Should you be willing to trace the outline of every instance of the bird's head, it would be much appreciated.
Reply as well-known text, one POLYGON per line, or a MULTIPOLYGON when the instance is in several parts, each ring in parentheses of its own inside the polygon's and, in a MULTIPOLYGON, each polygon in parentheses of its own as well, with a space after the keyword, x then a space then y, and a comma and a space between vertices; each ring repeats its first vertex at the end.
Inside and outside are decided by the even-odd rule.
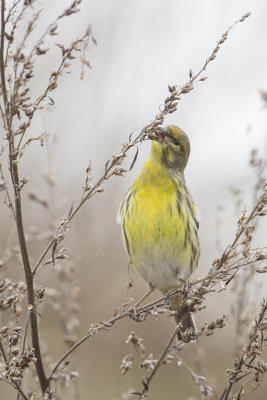
POLYGON ((187 164, 190 152, 190 143, 188 138, 186 134, 178 127, 174 125, 170 125, 164 128, 160 126, 152 139, 152 157, 163 164, 167 168, 174 171, 183 172, 187 164))

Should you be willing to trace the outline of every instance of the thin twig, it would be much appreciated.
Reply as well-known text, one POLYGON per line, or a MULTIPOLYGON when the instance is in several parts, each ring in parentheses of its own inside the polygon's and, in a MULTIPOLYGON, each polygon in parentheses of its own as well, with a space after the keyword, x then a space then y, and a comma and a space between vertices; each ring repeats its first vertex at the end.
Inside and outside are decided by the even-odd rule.
MULTIPOLYGON (((2 380, 7 383, 13 387, 18 390, 19 394, 26 400, 29 400, 27 396, 25 394, 21 388, 19 383, 16 382, 12 383, 7 380, 0 378, 0 382, 2 380)), ((2 342, 0 339, 0 350, 4 359, 6 365, 8 368, 8 360, 5 353, 4 348, 2 344, 2 342)))
MULTIPOLYGON (((61 364, 64 362, 67 357, 83 343, 98 332, 102 330, 106 330, 114 325, 115 322, 121 319, 128 317, 132 318, 132 313, 131 313, 127 311, 119 314, 106 321, 100 322, 92 325, 92 326, 88 331, 86 335, 85 335, 76 342, 60 359, 54 367, 49 377, 48 378, 49 382, 51 380, 61 364)), ((142 307, 141 306, 142 310, 140 313, 145 313, 158 303, 163 301, 165 297, 162 297, 142 307)))
POLYGON ((142 392, 138 393, 138 399, 141 400, 145 399, 147 396, 148 391, 149 393, 149 387, 150 383, 160 366, 163 361, 170 350, 172 346, 174 340, 177 335, 178 328, 176 328, 172 334, 170 338, 164 348, 159 359, 158 360, 155 366, 152 370, 150 374, 145 378, 145 382, 143 379, 143 387, 144 385, 142 392))
POLYGON ((235 361, 235 368, 229 380, 229 384, 228 385, 224 390, 220 398, 220 400, 226 400, 228 399, 234 384, 240 380, 238 376, 242 370, 243 365, 245 365, 246 357, 247 359, 247 354, 249 354, 253 346, 255 347, 255 340, 256 336, 261 324, 266 317, 267 307, 267 303, 264 299, 261 306, 261 310, 258 319, 256 319, 252 332, 249 333, 249 340, 248 342, 245 346, 246 350, 242 352, 238 360, 238 364, 237 365, 235 361))
POLYGON ((1 339, 0 340, 0 350, 4 359, 6 366, 8 363, 7 357, 5 353, 5 352, 1 339))
MULTIPOLYGON (((25 350, 26 343, 28 328, 29 328, 30 316, 30 310, 28 310, 26 320, 24 331, 23 339, 22 343, 21 354, 23 357, 25 350)), ((21 395, 20 391, 17 396, 17 400, 21 399, 20 398, 20 393, 21 395)), ((21 386, 21 382, 18 384, 20 388, 21 386)))
POLYGON ((246 228, 247 223, 249 223, 255 215, 262 200, 262 193, 261 193, 255 206, 251 212, 249 216, 246 221, 246 225, 243 225, 239 231, 238 231, 234 240, 232 244, 226 248, 224 252, 216 266, 216 270, 221 268, 221 267, 227 258, 227 257, 232 249, 235 247, 239 239, 244 232, 246 228))
POLYGON ((29 398, 25 395, 24 391, 23 391, 18 383, 15 383, 15 386, 19 393, 23 398, 25 400, 29 400, 29 398))
POLYGON ((12 383, 5 379, 1 378, 0 381, 0 382, 2 381, 8 384, 15 389, 18 390, 21 395, 24 399, 25 400, 29 400, 29 399, 25 394, 21 388, 19 387, 18 383, 14 382, 16 383, 12 383))
POLYGON ((116 321, 129 316, 129 312, 125 312, 123 313, 118 315, 114 317, 107 321, 101 322, 90 328, 89 329, 86 335, 85 335, 76 342, 61 358, 54 367, 49 377, 48 376, 48 381, 50 381, 54 376, 59 367, 72 352, 89 338, 93 336, 96 333, 101 330, 106 330, 112 326, 116 321))
POLYGON ((5 0, 1 0, 1 35, 0 56, 0 64, 1 82, 2 92, 4 100, 5 110, 6 114, 8 111, 8 103, 6 87, 5 71, 4 54, 4 49, 5 29, 5 0))
POLYGON ((4 177, 4 174, 1 162, 0 163, 0 176, 3 181, 4 181, 5 189, 4 189, 6 193, 6 194, 9 204, 7 204, 9 208, 11 208, 14 219, 15 217, 15 212, 11 198, 9 192, 7 185, 7 183, 4 177))

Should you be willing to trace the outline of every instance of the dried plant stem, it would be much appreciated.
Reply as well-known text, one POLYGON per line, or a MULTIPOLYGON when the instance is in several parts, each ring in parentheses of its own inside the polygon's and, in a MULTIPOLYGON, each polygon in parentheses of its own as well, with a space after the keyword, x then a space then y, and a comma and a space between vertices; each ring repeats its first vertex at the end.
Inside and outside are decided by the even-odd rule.
POLYGON ((86 335, 85 335, 81 338, 64 354, 54 367, 49 377, 48 378, 48 382, 52 379, 62 363, 66 360, 67 357, 83 343, 89 338, 93 336, 96 333, 101 330, 106 330, 112 326, 116 321, 129 316, 129 312, 124 312, 114 317, 107 321, 101 322, 97 324, 94 324, 97 326, 93 327, 89 328, 89 329, 86 335))
POLYGON ((5 126, 8 132, 7 136, 9 148, 9 166, 14 192, 15 214, 15 218, 20 248, 24 270, 25 278, 27 287, 28 305, 30 312, 31 334, 33 348, 34 346, 36 361, 35 365, 42 392, 44 393, 47 386, 47 381, 44 371, 40 349, 37 316, 33 283, 33 278, 28 253, 25 237, 23 224, 21 198, 20 193, 20 184, 17 160, 17 154, 15 150, 14 135, 12 131, 12 113, 8 111, 9 104, 6 91, 5 78, 4 49, 4 44, 5 22, 4 16, 5 6, 5 0, 1 0, 1 43, 0 56, 1 78, 1 85, 3 92, 4 103, 6 112, 6 117, 5 126))
POLYGON ((248 362, 247 357, 253 347, 255 347, 255 340, 259 330, 262 323, 266 317, 267 307, 267 303, 264 299, 261 306, 261 310, 258 319, 256 319, 255 324, 253 328, 253 332, 249 334, 249 341, 246 346, 246 351, 243 351, 241 355, 238 360, 239 361, 237 365, 235 365, 235 371, 233 375, 229 381, 228 385, 223 392, 220 398, 220 400, 228 400, 229 397, 234 384, 249 374, 249 373, 245 372, 240 378, 240 374, 242 371, 242 367, 248 362))
POLYGON ((2 354, 4 360, 7 365, 7 359, 3 345, 1 339, 0 342, 0 350, 2 354))
POLYGON ((10 137, 9 141, 11 157, 10 162, 10 169, 13 183, 15 198, 16 224, 24 270, 25 278, 27 287, 28 305, 30 313, 31 334, 32 340, 32 344, 35 350, 36 363, 35 363, 38 376, 41 388, 43 393, 45 392, 47 386, 47 382, 46 377, 44 371, 40 349, 38 329, 37 315, 34 290, 33 283, 33 279, 24 232, 23 223, 22 213, 20 192, 19 185, 19 181, 18 168, 13 155, 14 151, 14 147, 13 142, 10 137))
POLYGON ((4 181, 5 189, 6 196, 8 200, 8 204, 7 204, 10 209, 11 209, 13 217, 15 218, 15 212, 11 198, 9 192, 6 181, 4 177, 4 175, 2 165, 0 161, 0 176, 3 181, 4 181))
POLYGON ((46 255, 53 245, 54 242, 56 238, 56 235, 53 236, 53 237, 42 254, 34 268, 32 272, 32 275, 34 279, 37 272, 37 271, 41 265, 42 262, 46 255))
POLYGON ((18 391, 23 398, 25 400, 29 400, 29 399, 25 394, 21 388, 19 387, 18 383, 15 383, 13 384, 7 380, 6 380, 2 378, 1 379, 2 381, 8 384, 17 390, 18 390, 18 391))
MULTIPOLYGON (((220 269, 224 263, 228 256, 230 252, 236 245, 239 239, 244 232, 248 223, 254 218, 257 212, 259 206, 262 201, 262 192, 258 199, 255 206, 251 212, 249 216, 246 221, 246 226, 245 223, 237 233, 235 238, 232 244, 226 248, 221 257, 219 261, 216 266, 216 270, 220 269)), ((263 190, 264 192, 267 181, 264 185, 263 190)))
MULTIPOLYGON (((0 379, 4 381, 7 383, 11 386, 18 390, 18 394, 22 396, 25 400, 29 400, 27 396, 26 396, 21 388, 19 383, 15 382, 12 384, 11 382, 7 381, 2 378, 0 379)), ((6 365, 8 365, 8 360, 3 347, 1 340, 0 341, 0 350, 1 352, 6 365)))
MULTIPOLYGON (((26 343, 26 340, 29 326, 30 318, 30 314, 31 314, 30 310, 28 310, 26 320, 24 331, 23 340, 22 342, 21 355, 24 355, 26 343)), ((21 395, 20 391, 18 391, 17 398, 17 400, 19 400, 21 395)), ((22 382, 18 383, 18 387, 21 388, 21 383, 22 382)))
MULTIPOLYGON (((99 322, 92 325, 89 329, 86 335, 81 338, 63 355, 54 367, 49 377, 48 376, 48 381, 50 381, 61 365, 65 361, 67 357, 89 338, 93 336, 97 333, 102 330, 107 330, 114 325, 115 322, 124 318, 128 317, 132 318, 132 313, 128 311, 119 314, 106 321, 99 322)), ((161 297, 153 301, 142 307, 141 311, 135 314, 134 318, 140 316, 140 314, 146 313, 152 309, 153 309, 155 305, 162 302, 166 297, 161 297)), ((159 304, 160 307, 163 304, 159 304)))
POLYGON ((1 0, 1 47, 0 52, 1 50, 0 61, 1 81, 2 92, 4 100, 5 108, 5 112, 7 112, 7 107, 8 103, 7 98, 6 84, 5 77, 5 73, 4 54, 4 49, 5 29, 5 0, 1 0))
POLYGON ((18 391, 18 393, 22 396, 24 400, 29 400, 29 399, 25 394, 18 383, 15 383, 15 387, 18 391))
POLYGON ((170 350, 175 339, 177 335, 177 327, 172 334, 169 340, 165 346, 163 351, 162 351, 161 355, 156 364, 149 375, 145 378, 145 382, 143 379, 143 385, 144 385, 143 389, 141 393, 138 393, 138 400, 142 400, 146 398, 149 391, 149 386, 151 381, 155 375, 161 364, 170 350))
POLYGON ((77 341, 66 353, 58 362, 54 367, 49 377, 48 376, 48 381, 49 381, 54 378, 54 376, 60 366, 73 351, 83 343, 91 336, 87 334, 77 341))
MULTIPOLYGON (((61 358, 54 367, 49 377, 48 376, 48 381, 53 380, 53 376, 57 371, 60 366, 73 351, 75 350, 88 339, 98 332, 102 330, 106 330, 112 326, 113 326, 115 322, 121 319, 128 317, 132 318, 132 313, 128 311, 119 314, 106 321, 100 322, 93 325, 88 331, 86 335, 85 335, 76 342, 61 358)), ((143 307, 141 312, 135 315, 139 316, 139 314, 144 313, 150 310, 158 303, 162 302, 166 297, 162 297, 149 303, 143 307)))

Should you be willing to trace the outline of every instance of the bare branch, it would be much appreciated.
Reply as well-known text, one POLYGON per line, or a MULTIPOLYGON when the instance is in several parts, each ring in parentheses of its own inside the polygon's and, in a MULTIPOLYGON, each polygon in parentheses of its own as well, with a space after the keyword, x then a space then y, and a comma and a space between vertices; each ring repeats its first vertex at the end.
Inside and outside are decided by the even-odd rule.
POLYGON ((177 331, 177 327, 172 334, 170 338, 164 348, 155 366, 152 370, 150 374, 143 380, 143 388, 142 392, 138 393, 132 393, 137 395, 139 400, 144 400, 142 399, 148 398, 147 397, 149 390, 149 386, 151 382, 151 381, 167 355, 168 354, 177 335, 178 329, 177 331))
MULTIPOLYGON (((248 335, 248 339, 247 343, 243 345, 243 350, 237 359, 235 360, 233 369, 228 369, 228 376, 229 384, 224 390, 219 400, 228 400, 232 389, 234 384, 242 379, 250 373, 246 371, 252 368, 256 370, 254 379, 248 382, 259 382, 263 373, 267 371, 266 364, 256 362, 263 349, 263 340, 262 333, 267 330, 267 302, 263 299, 259 316, 251 325, 248 335), (245 365, 245 370, 243 373, 243 368, 245 365)), ((243 395, 241 390, 239 398, 243 395)), ((253 387, 253 392, 255 389, 253 387)))

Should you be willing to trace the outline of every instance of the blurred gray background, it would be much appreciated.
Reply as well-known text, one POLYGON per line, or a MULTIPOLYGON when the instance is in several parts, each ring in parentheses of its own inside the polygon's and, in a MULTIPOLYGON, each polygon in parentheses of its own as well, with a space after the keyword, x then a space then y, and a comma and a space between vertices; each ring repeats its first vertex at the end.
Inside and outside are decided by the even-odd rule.
MULTIPOLYGON (((154 118, 168 94, 167 85, 182 85, 187 81, 189 69, 198 72, 225 30, 245 13, 251 11, 252 15, 243 23, 235 27, 204 75, 209 80, 197 84, 192 92, 182 97, 177 112, 166 118, 166 124, 176 124, 186 131, 191 141, 191 155, 186 171, 187 183, 201 214, 200 236, 202 253, 199 268, 193 277, 202 276, 208 270, 212 262, 234 238, 238 213, 243 207, 252 208, 254 197, 255 174, 249 164, 250 153, 253 148, 259 149, 260 155, 266 159, 266 110, 259 91, 267 89, 267 2, 263 0, 205 0, 201 1, 157 0, 135 1, 101 0, 97 1, 85 0, 81 6, 81 12, 59 22, 59 35, 54 42, 67 44, 83 33, 89 23, 92 27, 97 46, 90 44, 88 56, 92 69, 88 69, 83 80, 79 79, 81 68, 78 62, 74 62, 70 74, 63 75, 56 90, 51 93, 54 105, 39 113, 32 123, 31 135, 37 136, 46 130, 50 133, 47 149, 35 143, 26 151, 21 163, 22 174, 31 178, 25 189, 25 228, 29 236, 36 233, 42 225, 42 232, 53 232, 59 221, 66 217, 73 201, 78 204, 84 183, 86 163, 91 159, 93 182, 103 173, 106 161, 119 152, 123 143, 132 132, 137 132, 154 118), (27 195, 33 192, 50 204, 49 212, 28 199, 27 195), (55 183, 52 190, 46 183, 45 176, 52 177, 55 183), (232 196, 233 188, 241 191, 238 196, 232 196)), ((105 185, 105 192, 98 194, 84 205, 73 222, 65 242, 69 260, 73 264, 80 289, 78 301, 81 306, 82 323, 77 329, 78 336, 83 335, 91 323, 111 317, 124 298, 127 284, 127 258, 121 243, 120 228, 116 223, 116 214, 121 199, 133 181, 149 153, 150 144, 146 142, 139 146, 139 156, 133 169, 124 178, 113 177, 105 185)), ((81 399, 123 399, 128 390, 140 390, 142 372, 137 366, 124 377, 120 373, 120 361, 130 350, 124 341, 132 330, 143 337, 147 351, 157 357, 166 341, 173 326, 170 320, 162 317, 158 322, 150 318, 145 325, 126 320, 120 322, 107 333, 101 333, 84 344, 76 353, 76 366, 80 374, 81 399)), ((181 355, 190 362, 198 357, 206 363, 209 380, 220 390, 226 385, 225 369, 232 367, 234 330, 229 319, 229 326, 212 337, 201 340, 201 349, 184 349, 181 355)), ((188 373, 181 368, 165 366, 152 386, 151 399, 188 399, 190 395, 200 397, 188 373)), ((37 96, 46 86, 49 74, 58 66, 59 51, 49 38, 48 45, 51 51, 37 60, 35 79, 31 88, 33 96, 37 96)), ((56 311, 45 306, 42 312, 42 337, 50 347, 54 360, 64 352, 64 346, 56 336, 60 330, 56 311)), ((198 324, 229 313, 234 297, 230 292, 208 297, 208 309, 197 316, 198 324)), ((31 41, 69 4, 64 0, 44 3, 44 10, 31 41)), ((2 248, 13 242, 14 230, 4 205, 1 204, 1 218, 6 229, 2 230, 2 248)), ((58 287, 54 267, 48 266, 39 275, 37 283, 45 287, 58 287)), ((47 241, 30 240, 29 244, 33 263, 38 259, 47 241)), ((129 295, 137 299, 147 290, 144 282, 135 274, 134 285, 129 295)), ((267 228, 261 221, 255 246, 266 244, 267 228)), ((129 167, 135 153, 134 148, 124 162, 125 169, 129 167)), ((264 388, 252 395, 254 399, 264 399, 264 388)), ((21 269, 13 259, 15 274, 21 269)), ((14 392, 8 391, 5 398, 14 398, 14 392)), ((260 295, 255 301, 258 307, 261 299, 260 295)), ((69 391, 64 398, 73 398, 69 391)))

